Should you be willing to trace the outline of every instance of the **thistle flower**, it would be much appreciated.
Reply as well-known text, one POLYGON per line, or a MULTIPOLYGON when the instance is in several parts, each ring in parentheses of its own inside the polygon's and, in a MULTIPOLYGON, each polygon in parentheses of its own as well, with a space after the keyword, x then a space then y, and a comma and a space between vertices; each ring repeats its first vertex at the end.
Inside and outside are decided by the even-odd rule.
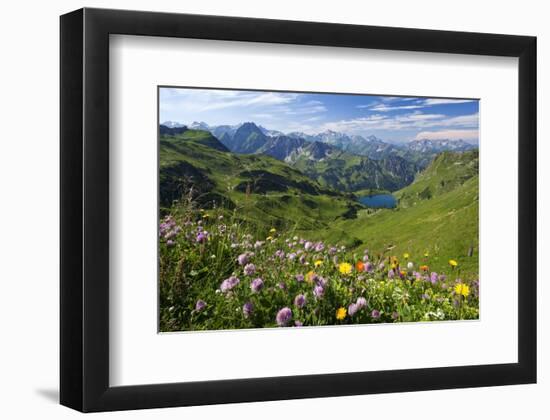
POLYGON ((278 326, 282 327, 286 326, 291 319, 292 317, 292 312, 290 308, 286 307, 280 309, 277 314, 276 317, 276 322, 278 326))
POLYGON ((247 302, 243 305, 242 309, 244 317, 247 318, 251 315, 254 309, 254 306, 252 302, 247 302))
POLYGON ((264 283, 262 279, 260 278, 255 278, 251 283, 250 287, 252 291, 252 292, 257 293, 264 287, 264 283))
POLYGON ((296 296, 294 300, 294 305, 299 308, 303 308, 304 307, 306 303, 306 299, 305 295, 301 294, 300 294, 296 296))
POLYGON ((250 263, 248 264, 246 264, 244 268, 244 274, 248 276, 255 274, 256 270, 256 268, 254 264, 250 263))
POLYGON ((195 306, 195 311, 197 312, 201 312, 206 306, 206 302, 204 300, 198 299, 195 306))

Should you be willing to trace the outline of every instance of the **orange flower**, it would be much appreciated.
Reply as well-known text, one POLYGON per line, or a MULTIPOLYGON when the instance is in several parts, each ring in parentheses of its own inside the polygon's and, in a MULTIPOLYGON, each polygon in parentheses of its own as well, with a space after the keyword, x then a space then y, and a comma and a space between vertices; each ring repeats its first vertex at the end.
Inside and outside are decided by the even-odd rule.
POLYGON ((358 261, 356 264, 356 268, 358 272, 364 271, 365 265, 362 261, 358 261))
POLYGON ((421 271, 426 271, 426 273, 429 269, 430 268, 426 265, 422 265, 419 267, 421 271))

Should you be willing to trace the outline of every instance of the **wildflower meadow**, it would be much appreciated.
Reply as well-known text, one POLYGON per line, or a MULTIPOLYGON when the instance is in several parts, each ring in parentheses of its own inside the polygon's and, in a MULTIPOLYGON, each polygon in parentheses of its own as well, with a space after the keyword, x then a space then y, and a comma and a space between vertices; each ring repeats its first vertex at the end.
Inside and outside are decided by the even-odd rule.
POLYGON ((479 283, 477 279, 462 277, 460 260, 450 259, 444 272, 431 271, 429 253, 394 255, 390 252, 373 249, 348 249, 344 246, 309 240, 293 231, 279 231, 275 228, 256 228, 238 219, 236 210, 230 212, 225 209, 199 209, 188 202, 177 204, 164 214, 159 224, 159 243, 160 331, 178 331, 337 325, 478 319, 479 314, 479 283))

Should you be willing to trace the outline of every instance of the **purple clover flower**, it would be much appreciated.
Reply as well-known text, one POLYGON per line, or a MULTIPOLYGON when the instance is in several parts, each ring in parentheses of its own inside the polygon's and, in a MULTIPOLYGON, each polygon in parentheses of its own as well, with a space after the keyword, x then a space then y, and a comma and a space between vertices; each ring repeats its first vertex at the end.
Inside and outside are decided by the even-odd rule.
POLYGON ((247 318, 251 315, 254 309, 254 306, 252 302, 247 302, 243 305, 242 309, 244 317, 247 318))
POLYGON ((246 264, 244 268, 244 274, 248 276, 255 274, 256 270, 256 268, 254 264, 250 263, 248 264, 246 264))
POLYGON ((348 315, 351 317, 355 315, 358 311, 360 309, 358 305, 355 303, 351 303, 348 307, 348 315))
POLYGON ((324 292, 325 292, 323 287, 319 285, 316 285, 313 290, 313 294, 314 294, 316 298, 320 299, 324 296, 324 292))
POLYGON ((173 240, 169 239, 166 243, 167 247, 171 247, 175 246, 175 242, 173 240))
POLYGON ((438 280, 438 274, 435 272, 431 272, 430 277, 430 281, 432 284, 436 284, 438 280))
POLYGON ((390 269, 388 272, 388 277, 389 279, 393 279, 395 275, 395 273, 393 269, 390 269))
POLYGON ((359 308, 360 309, 367 306, 367 302, 365 298, 363 297, 358 297, 356 301, 356 304, 359 308))
POLYGON ((298 320, 295 320, 294 324, 296 328, 297 327, 301 327, 303 326, 303 322, 298 320))
POLYGON ((303 282, 304 280, 304 275, 302 274, 296 274, 295 277, 296 281, 299 282, 303 282))
POLYGON ((224 293, 228 292, 231 290, 240 283, 240 279, 235 276, 232 276, 225 280, 224 280, 220 286, 220 290, 224 293))
POLYGON ((300 294, 296 296, 294 300, 294 305, 299 308, 303 308, 305 306, 306 302, 306 297, 302 294, 300 294))
POLYGON ((262 279, 260 278, 255 278, 251 283, 250 287, 252 291, 252 292, 257 293, 262 290, 263 286, 264 288, 264 283, 262 279))
POLYGON ((278 325, 278 326, 282 327, 286 326, 291 319, 292 317, 292 312, 290 308, 286 307, 280 309, 277 314, 276 317, 276 321, 278 325))
POLYGON ((196 301, 195 310, 197 312, 201 312, 206 306, 206 302, 204 300, 200 299, 196 301))
POLYGON ((304 247, 306 251, 308 251, 313 248, 313 243, 309 241, 307 241, 306 243, 305 241, 304 247))
POLYGON ((366 261, 364 270, 367 272, 372 272, 374 269, 374 267, 372 263, 371 262, 367 262, 366 261))
POLYGON ((250 256, 248 252, 241 254, 237 257, 237 261, 240 266, 245 265, 249 262, 250 258, 250 256))
POLYGON ((315 245, 315 250, 316 252, 320 252, 324 250, 325 247, 323 243, 321 242, 320 242, 315 245))
POLYGON ((380 311, 375 309, 371 312, 371 317, 375 319, 379 319, 380 317, 380 311))
POLYGON ((207 233, 202 231, 198 233, 196 237, 196 242, 198 243, 202 243, 206 242, 207 238, 207 233))

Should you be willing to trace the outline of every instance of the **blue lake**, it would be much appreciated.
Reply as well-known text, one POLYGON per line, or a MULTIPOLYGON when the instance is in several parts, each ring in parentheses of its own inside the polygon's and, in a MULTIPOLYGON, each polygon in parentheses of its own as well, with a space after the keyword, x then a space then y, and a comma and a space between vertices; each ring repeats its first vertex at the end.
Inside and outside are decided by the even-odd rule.
POLYGON ((367 206, 373 208, 392 208, 396 207, 397 203, 396 199, 393 195, 389 194, 379 194, 375 195, 365 196, 359 197, 358 201, 367 206))

